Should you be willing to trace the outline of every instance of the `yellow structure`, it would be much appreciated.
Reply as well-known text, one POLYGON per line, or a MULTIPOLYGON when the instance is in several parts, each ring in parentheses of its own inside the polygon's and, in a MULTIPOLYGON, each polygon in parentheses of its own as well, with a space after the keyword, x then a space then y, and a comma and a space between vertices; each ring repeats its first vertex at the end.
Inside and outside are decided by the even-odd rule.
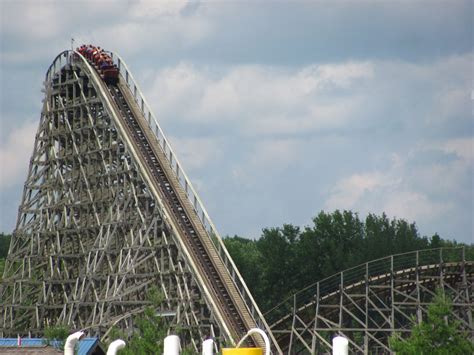
POLYGON ((223 348, 222 351, 222 355, 263 355, 263 349, 261 348, 223 348))

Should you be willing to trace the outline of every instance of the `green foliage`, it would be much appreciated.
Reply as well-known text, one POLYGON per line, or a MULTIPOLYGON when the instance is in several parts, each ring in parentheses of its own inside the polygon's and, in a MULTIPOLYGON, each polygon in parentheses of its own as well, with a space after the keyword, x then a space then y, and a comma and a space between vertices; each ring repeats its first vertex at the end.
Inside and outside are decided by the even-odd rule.
POLYGON ((44 331, 45 344, 58 348, 63 349, 65 344, 65 342, 71 331, 68 326, 62 325, 54 325, 56 326, 46 327, 44 331))
POLYGON ((436 355, 453 354, 470 354, 474 353, 474 344, 470 341, 468 333, 463 333, 457 320, 454 320, 451 311, 451 303, 442 290, 438 290, 433 302, 428 308, 427 319, 419 324, 417 324, 415 319, 412 320, 413 326, 410 336, 405 340, 398 334, 393 335, 389 341, 391 349, 397 353, 402 355, 419 354, 431 354, 436 355))
MULTIPOLYGON (((162 317, 157 315, 154 307, 150 306, 145 309, 142 315, 134 319, 135 327, 133 336, 128 339, 126 346, 118 352, 123 355, 136 355, 159 354, 163 353, 164 344, 164 340, 168 332, 168 326, 162 317)), ((110 333, 109 337, 114 340, 120 338, 127 339, 126 334, 115 328, 110 333)), ((195 353, 190 347, 184 347, 180 353, 184 355, 190 355, 195 353)), ((184 340, 180 337, 182 342, 184 340)))
MULTIPOLYGON (((168 325, 162 317, 158 315, 156 309, 158 309, 164 300, 164 296, 156 288, 152 288, 148 291, 147 298, 151 302, 150 306, 146 307, 144 311, 141 315, 134 318, 134 325, 133 334, 130 338, 122 331, 116 328, 112 329, 109 335, 110 340, 114 340, 119 338, 123 339, 127 339, 125 348, 119 350, 119 354, 124 355, 136 355, 159 354, 163 353, 164 340, 168 333, 168 325)), ((195 354, 192 349, 186 347, 182 349, 181 354, 186 355, 195 354)))
POLYGON ((236 236, 224 239, 224 242, 227 249, 238 267, 239 271, 242 275, 246 275, 246 282, 250 284, 256 284, 261 276, 253 270, 260 270, 261 255, 254 241, 236 236))
POLYGON ((298 273, 297 250, 296 246, 299 240, 300 234, 299 228, 291 225, 284 225, 283 228, 278 228, 264 229, 262 236, 257 242, 257 249, 260 254, 260 273, 258 274, 260 287, 257 294, 261 303, 265 308, 273 306, 278 298, 271 298, 279 295, 290 294, 298 290, 297 280, 294 276, 298 273))
POLYGON ((129 355, 135 355, 159 353, 163 353, 163 341, 167 334, 167 326, 162 317, 156 315, 156 310, 152 307, 147 307, 141 316, 135 318, 135 325, 136 329, 133 336, 128 340, 125 349, 120 350, 120 354, 129 355))
MULTIPOLYGON (((340 271, 362 263, 394 254, 429 248, 458 246, 456 242, 441 239, 436 233, 432 238, 420 237, 415 223, 409 223, 402 219, 390 219, 384 214, 378 216, 371 214, 366 217, 365 221, 360 219, 357 213, 337 210, 332 213, 320 212, 312 221, 312 225, 301 228, 288 224, 278 227, 264 229, 261 236, 257 241, 239 237, 225 238, 224 242, 255 299, 263 311, 266 311, 304 287, 340 271)), ((474 258, 474 247, 466 247, 466 258, 474 258)))
POLYGON ((5 259, 8 254, 9 247, 11 238, 11 235, 2 233, 0 233, 0 282, 2 278, 5 265, 5 259))
POLYGON ((8 254, 9 247, 11 239, 11 235, 2 233, 0 233, 0 259, 5 259, 8 254))
MULTIPOLYGON (((152 288, 148 291, 147 298, 151 303, 151 305, 145 308, 144 312, 139 316, 134 318, 135 327, 133 336, 128 339, 126 347, 120 351, 121 354, 130 355, 150 354, 163 352, 163 341, 167 334, 168 327, 163 318, 157 315, 156 309, 160 306, 164 298, 162 294, 156 288, 152 288)), ((127 336, 119 331, 114 330, 110 337, 111 339, 122 338, 127 339, 127 336)))
POLYGON ((2 280, 4 268, 5 266, 5 259, 0 259, 0 281, 2 280))

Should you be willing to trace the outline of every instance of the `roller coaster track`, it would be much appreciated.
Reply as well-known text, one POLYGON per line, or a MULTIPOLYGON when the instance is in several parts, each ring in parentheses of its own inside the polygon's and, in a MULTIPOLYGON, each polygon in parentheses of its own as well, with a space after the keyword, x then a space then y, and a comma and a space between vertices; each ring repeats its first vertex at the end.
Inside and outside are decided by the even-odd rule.
MULTIPOLYGON (((32 334, 41 335, 45 327, 60 323, 107 338, 114 326, 133 333, 134 319, 149 305, 148 292, 156 285, 163 298, 156 311, 170 322, 172 331, 182 331, 196 351, 205 337, 212 336, 222 343, 236 343, 250 328, 259 327, 269 335, 273 353, 318 353, 331 351, 330 337, 336 333, 346 334, 355 353, 388 353, 387 337, 395 331, 405 332, 412 315, 422 320, 436 287, 444 288, 453 298, 454 315, 474 339, 472 313, 474 294, 474 262, 466 258, 463 248, 430 250, 396 255, 373 261, 339 273, 306 288, 276 307, 264 317, 251 295, 200 200, 126 64, 116 53, 110 53, 120 71, 118 85, 106 84, 88 61, 77 52, 65 50, 56 57, 46 74, 43 107, 35 144, 0 289, 0 335, 32 334)), ((263 347, 261 338, 251 338, 250 342, 263 347)))
POLYGON ((395 332, 408 333, 411 320, 415 316, 420 322, 426 315, 427 306, 431 301, 436 288, 443 288, 453 299, 453 316, 471 336, 474 342, 474 324, 472 319, 474 290, 474 260, 467 260, 463 248, 433 249, 395 255, 366 263, 339 273, 307 287, 271 310, 265 316, 269 320, 272 331, 284 352, 289 354, 304 353, 323 353, 331 350, 331 337, 338 333, 347 337, 353 353, 391 353, 387 338, 395 332))
MULTIPOLYGON (((123 142, 113 143, 111 147, 124 146, 125 150, 120 150, 117 156, 118 162, 123 161, 120 151, 126 151, 130 155, 125 160, 126 168, 135 163, 139 172, 132 176, 141 176, 145 187, 132 186, 133 198, 138 204, 141 196, 133 191, 140 188, 151 197, 147 205, 157 209, 164 224, 162 233, 169 230, 178 251, 186 261, 186 269, 190 271, 207 305, 221 335, 226 342, 235 344, 251 328, 259 327, 269 334, 274 354, 281 352, 265 320, 226 249, 204 207, 162 131, 126 64, 117 54, 109 52, 121 72, 118 85, 106 84, 88 61, 77 52, 65 51, 57 56, 47 72, 45 84, 47 97, 43 111, 44 125, 51 127, 50 118, 58 110, 66 117, 81 105, 86 105, 88 112, 95 110, 96 101, 100 103, 98 117, 109 117, 114 128, 123 142), (60 97, 49 93, 59 90, 60 97)), ((7 262, 3 291, 9 301, 2 305, 3 321, 0 325, 0 329, 8 333, 8 327, 14 328, 13 308, 25 310, 22 322, 26 322, 28 312, 32 311, 34 307, 21 305, 24 297, 17 298, 16 293, 41 292, 40 300, 50 297, 43 283, 43 291, 35 291, 25 279, 25 273, 23 265, 19 269, 13 260, 7 262)), ((10 251, 11 255, 28 252, 18 250, 22 238, 31 240, 26 233, 31 224, 31 220, 27 221, 26 207, 32 203, 22 202, 17 229, 10 251)), ((107 257, 111 269, 114 261, 101 252, 84 251, 82 255, 87 256, 87 269, 97 269, 107 257)), ((92 196, 96 194, 87 182, 89 168, 82 166, 80 174, 84 178, 97 223, 101 222, 101 209, 97 207, 92 196)), ((127 303, 119 295, 120 285, 114 285, 113 291, 120 299, 112 298, 114 306, 124 309, 132 304, 143 307, 146 303, 143 299, 135 298, 127 303)), ((65 295, 73 289, 76 296, 84 286, 85 282, 80 276, 74 284, 74 280, 58 281, 65 295)), ((111 326, 140 311, 137 307, 121 314, 112 314, 105 328, 107 334, 111 326)), ((95 318, 97 307, 83 301, 82 305, 94 307, 91 328, 98 329, 105 327, 99 323, 105 314, 95 318)), ((41 314, 55 305, 36 306, 36 325, 41 328, 41 314)), ((88 147, 77 146, 73 144, 79 162, 86 159, 79 154, 88 147)), ((150 282, 153 272, 149 269, 142 276, 144 285, 150 282)), ((31 187, 25 185, 24 201, 28 201, 31 187)), ((263 347, 263 340, 257 337, 249 341, 263 347)), ((178 291, 191 287, 186 280, 184 285, 178 285, 178 291)), ((136 293, 140 286, 133 286, 127 294, 136 293)), ((178 258, 172 261, 175 269, 181 264, 178 258)), ((65 319, 67 311, 64 305, 60 318, 65 319)), ((96 137, 108 135, 108 131, 96 133, 96 137)), ((30 176, 39 169, 30 166, 30 176)), ((65 140, 59 137, 59 145, 66 145, 65 140)), ((112 191, 116 201, 121 193, 112 191)), ((194 310, 185 317, 196 317, 194 310)), ((147 226, 146 231, 137 232, 149 234, 151 229, 147 226)), ((65 122, 69 130, 74 130, 70 123, 65 122)), ((143 213, 138 211, 140 220, 144 220, 143 213)), ((172 298, 168 298, 168 304, 175 304, 172 298)), ((196 319, 193 323, 199 327, 200 320, 196 319)), ((193 298, 191 291, 186 291, 189 298, 193 298)), ((148 245, 152 245, 151 236, 147 240, 148 245)), ((193 339, 194 345, 203 339, 193 339)), ((38 226, 39 233, 47 233, 38 226)), ((141 282, 134 276, 133 282, 141 282)), ((100 237, 94 244, 102 242, 100 237)), ((160 264, 159 260, 155 258, 155 264, 160 264)), ((101 226, 101 234, 106 226, 101 226)), ((99 301, 98 290, 95 297, 99 301)), ((65 259, 63 251, 60 258, 65 259)), ((107 277, 107 288, 110 283, 107 277)), ((134 265, 131 270, 135 274, 134 265)))
POLYGON ((136 109, 132 111, 133 104, 129 104, 131 98, 125 99, 127 89, 122 85, 117 86, 109 85, 109 89, 121 118, 125 121, 128 133, 140 152, 142 161, 146 163, 150 173, 151 173, 173 221, 180 229, 180 234, 200 272, 218 304, 226 324, 231 331, 234 339, 244 334, 247 330, 257 325, 242 302, 241 298, 228 273, 213 247, 206 238, 208 237, 196 217, 194 212, 176 179, 172 180, 171 170, 160 162, 165 160, 163 153, 155 149, 145 134, 145 127, 141 127, 137 118, 136 109))
MULTIPOLYGON (((174 158, 178 167, 180 166, 170 147, 169 158, 145 119, 144 106, 146 102, 142 96, 136 101, 137 92, 140 92, 135 82, 132 89, 126 82, 132 78, 127 69, 117 85, 107 85, 107 92, 112 98, 114 114, 125 124, 127 135, 132 141, 140 156, 140 160, 145 166, 153 182, 161 200, 165 202, 165 208, 179 234, 182 241, 210 294, 212 301, 221 315, 222 326, 228 329, 230 339, 235 341, 242 337, 249 329, 257 327, 257 323, 250 311, 229 272, 228 267, 221 258, 211 238, 217 239, 218 243, 222 241, 213 227, 210 235, 197 215, 198 209, 190 203, 189 195, 185 192, 186 187, 193 191, 194 202, 197 201, 197 194, 194 190, 186 175, 184 175, 184 189, 179 180, 179 176, 172 170, 174 158), (141 109, 138 105, 137 101, 141 103, 141 109)), ((117 65, 121 68, 126 67, 123 59, 111 53, 112 58, 117 58, 117 65)), ((237 270, 231 260, 230 256, 226 255, 229 263, 234 268, 233 273, 238 274, 237 270)), ((262 338, 254 338, 256 344, 263 346, 262 338)), ((207 213, 200 202, 201 214, 207 217, 207 213)), ((239 276, 239 284, 245 285, 244 280, 239 276)), ((252 308, 258 310, 257 306, 253 303, 252 308)), ((211 223, 208 216, 207 221, 211 223)), ((221 245, 221 249, 226 249, 221 245)))

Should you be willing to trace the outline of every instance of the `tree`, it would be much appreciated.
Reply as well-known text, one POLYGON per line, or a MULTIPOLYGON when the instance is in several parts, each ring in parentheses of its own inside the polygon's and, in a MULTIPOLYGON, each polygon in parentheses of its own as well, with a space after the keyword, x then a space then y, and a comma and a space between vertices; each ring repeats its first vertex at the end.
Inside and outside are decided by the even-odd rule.
MULTIPOLYGON (((129 355, 151 354, 156 353, 162 353, 164 340, 167 334, 167 327, 162 317, 156 315, 156 310, 152 307, 147 307, 141 316, 137 317, 134 321, 135 327, 134 335, 128 340, 125 348, 120 351, 120 354, 129 355)), ((110 338, 124 337, 122 334, 113 332, 110 338)))
MULTIPOLYGON (((127 339, 125 348, 121 349, 119 352, 120 355, 135 355, 162 354, 164 349, 164 340, 168 333, 169 326, 161 315, 157 314, 157 310, 163 302, 164 298, 157 288, 153 287, 148 291, 147 298, 151 303, 150 306, 146 307, 141 315, 134 317, 134 325, 133 334, 130 338, 122 331, 116 328, 111 331, 109 337, 112 341, 119 338, 127 339)), ((181 354, 186 355, 194 353, 188 346, 183 348, 181 354)))
MULTIPOLYGON (((326 213, 322 211, 313 219, 314 227, 312 228, 313 238, 313 242, 319 247, 319 266, 320 274, 308 270, 307 274, 313 277, 313 282, 347 268, 351 266, 356 265, 364 261, 364 257, 365 249, 363 245, 364 239, 364 225, 360 220, 357 214, 350 211, 342 211, 337 210, 332 213, 326 213)), ((303 244, 305 250, 311 246, 303 244)), ((307 229, 306 234, 311 230, 307 229)))
POLYGON ((8 253, 11 237, 11 235, 2 233, 0 233, 0 259, 5 259, 8 253))
POLYGON ((228 251, 242 276, 245 277, 245 281, 249 289, 251 290, 254 297, 259 297, 259 294, 262 270, 262 257, 260 252, 257 248, 256 241, 236 236, 232 237, 233 238, 228 237, 224 239, 224 243, 228 251))
MULTIPOLYGON (((300 289, 343 270, 373 260, 395 254, 428 248, 457 246, 456 242, 442 239, 436 234, 430 239, 420 236, 415 223, 410 223, 402 219, 389 219, 384 213, 380 216, 369 214, 364 221, 360 220, 357 213, 345 210, 341 211, 337 210, 331 213, 322 211, 312 220, 313 224, 302 229, 287 223, 281 227, 265 228, 259 240, 252 240, 236 236, 225 238, 224 242, 261 310, 265 312, 300 289)), ((466 247, 466 258, 471 261, 474 256, 474 247, 466 247)))
POLYGON ((357 214, 350 211, 345 211, 341 212, 337 210, 332 213, 326 213, 322 210, 313 220, 313 226, 305 228, 296 247, 297 251, 298 275, 298 289, 308 285, 345 268, 362 262, 364 258, 365 249, 363 244, 364 240, 364 226, 357 214))
POLYGON ((434 301, 428 308, 427 319, 419 324, 417 324, 415 319, 412 320, 413 326, 411 334, 406 340, 401 338, 400 334, 395 334, 389 339, 390 347, 398 354, 444 355, 449 354, 470 354, 474 353, 474 345, 469 339, 469 335, 461 330, 459 321, 453 319, 451 312, 452 308, 451 303, 443 290, 437 290, 434 301))
POLYGON ((259 252, 261 256, 261 276, 260 286, 258 291, 261 308, 267 310, 299 289, 298 265, 295 252, 297 243, 299 242, 300 232, 299 228, 289 224, 285 224, 282 228, 276 228, 264 229, 262 236, 256 243, 259 252))
POLYGON ((11 238, 11 235, 2 233, 0 233, 0 281, 2 280, 5 263, 5 259, 8 254, 9 247, 11 238))
POLYGON ((157 314, 156 309, 163 303, 163 295, 159 292, 157 288, 153 287, 147 292, 147 300, 151 302, 151 305, 146 307, 141 315, 134 317, 134 324, 133 335, 130 337, 122 331, 115 328, 111 331, 109 338, 113 340, 118 338, 127 339, 127 346, 118 353, 125 355, 135 355, 159 353, 163 353, 164 338, 166 337, 168 327, 163 318, 157 314))
POLYGON ((46 327, 44 331, 44 343, 59 349, 64 349, 65 342, 67 338, 72 331, 65 325, 58 324, 50 327, 46 327))

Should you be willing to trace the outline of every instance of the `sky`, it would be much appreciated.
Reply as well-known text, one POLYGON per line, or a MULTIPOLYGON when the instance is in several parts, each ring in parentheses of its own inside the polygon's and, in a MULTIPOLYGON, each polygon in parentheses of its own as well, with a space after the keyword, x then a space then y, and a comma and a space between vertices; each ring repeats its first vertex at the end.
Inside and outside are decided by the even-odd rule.
POLYGON ((363 218, 369 213, 416 222, 420 235, 431 236, 436 233, 445 238, 470 243, 474 242, 474 180, 473 1, 450 0, 446 1, 273 1, 99 1, 0 0, 0 7, 0 232, 10 233, 14 227, 42 106, 44 74, 57 54, 71 47, 71 37, 78 43, 92 43, 120 54, 130 68, 221 235, 236 235, 258 239, 263 228, 280 226, 286 223, 308 227, 319 211, 352 210, 363 218))

